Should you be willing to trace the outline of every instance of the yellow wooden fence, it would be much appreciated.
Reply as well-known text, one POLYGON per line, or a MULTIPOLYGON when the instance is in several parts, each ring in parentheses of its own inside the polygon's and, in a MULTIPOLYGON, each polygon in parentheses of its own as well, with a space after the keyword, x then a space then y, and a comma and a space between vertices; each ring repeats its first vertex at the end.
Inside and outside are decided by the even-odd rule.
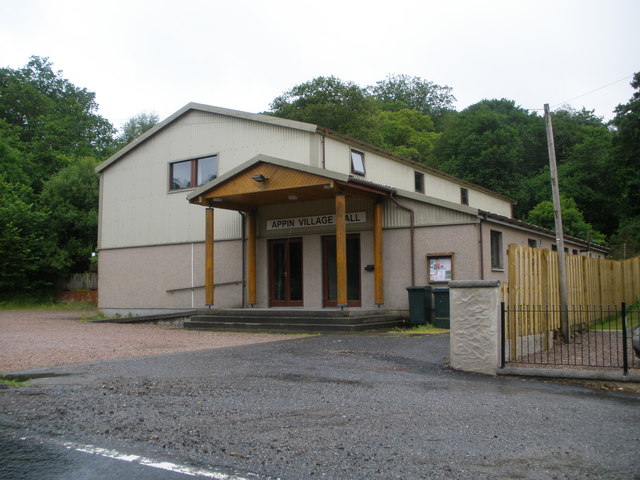
MULTIPOLYGON (((552 251, 511 244, 508 249, 508 282, 502 284, 501 289, 502 298, 509 309, 521 309, 528 312, 532 310, 552 312, 547 314, 539 314, 521 313, 517 317, 531 316, 531 320, 526 319, 526 328, 520 334, 533 334, 560 328, 560 305, 558 263, 558 253, 552 251)), ((592 316, 597 309, 616 308, 624 301, 629 305, 640 299, 640 257, 622 261, 608 260, 565 254, 567 278, 569 321, 571 325, 591 320, 584 317, 584 311, 589 310, 592 316)))

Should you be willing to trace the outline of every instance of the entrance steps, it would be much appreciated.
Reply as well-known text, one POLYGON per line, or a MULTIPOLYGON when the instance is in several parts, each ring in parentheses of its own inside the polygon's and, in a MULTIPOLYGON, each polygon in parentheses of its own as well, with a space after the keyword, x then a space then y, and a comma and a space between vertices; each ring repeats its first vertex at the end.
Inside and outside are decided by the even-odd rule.
POLYGON ((195 330, 212 330, 216 331, 229 330, 268 331, 333 332, 350 332, 370 330, 389 329, 403 326, 405 322, 401 315, 378 310, 344 309, 319 309, 315 310, 303 309, 246 308, 244 309, 201 310, 184 323, 184 328, 195 330))

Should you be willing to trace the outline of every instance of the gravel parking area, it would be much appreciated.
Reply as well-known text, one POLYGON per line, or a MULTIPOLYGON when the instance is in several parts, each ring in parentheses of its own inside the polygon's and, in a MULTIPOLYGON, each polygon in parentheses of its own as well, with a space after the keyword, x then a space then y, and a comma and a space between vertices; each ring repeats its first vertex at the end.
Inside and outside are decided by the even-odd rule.
POLYGON ((124 324, 94 323, 80 318, 88 312, 73 310, 0 310, 0 374, 34 368, 85 362, 167 354, 277 341, 297 337, 290 335, 204 332, 188 331, 176 327, 147 324, 124 324))

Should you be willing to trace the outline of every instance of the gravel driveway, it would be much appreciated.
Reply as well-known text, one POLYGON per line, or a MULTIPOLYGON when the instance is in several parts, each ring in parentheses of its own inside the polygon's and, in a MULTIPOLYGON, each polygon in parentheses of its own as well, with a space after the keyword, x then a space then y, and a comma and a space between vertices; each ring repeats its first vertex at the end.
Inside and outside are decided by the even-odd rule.
POLYGON ((81 320, 88 312, 73 310, 62 311, 42 310, 0 310, 0 373, 14 372, 27 369, 85 362, 158 355, 277 341, 296 337, 292 335, 229 333, 186 331, 175 327, 146 324, 123 324, 95 323, 81 320))
MULTIPOLYGON (((37 379, 28 387, 0 387, 0 437, 4 424, 15 431, 18 439, 38 435, 197 468, 239 472, 242 479, 325 480, 504 479, 640 479, 639 451, 640 397, 626 392, 594 390, 578 386, 456 372, 445 366, 450 344, 448 336, 403 336, 363 334, 338 335, 332 334, 285 341, 50 368, 63 376, 37 379)), ((70 470, 56 479, 83 478, 70 470)))

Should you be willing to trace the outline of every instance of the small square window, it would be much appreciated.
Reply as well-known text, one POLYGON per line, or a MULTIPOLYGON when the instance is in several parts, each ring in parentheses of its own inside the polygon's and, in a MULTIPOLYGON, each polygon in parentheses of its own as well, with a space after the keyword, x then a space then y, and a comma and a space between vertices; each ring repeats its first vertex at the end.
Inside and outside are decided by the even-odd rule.
POLYGON ((535 239, 528 239, 528 246, 531 248, 537 248, 538 246, 538 241, 535 239))
POLYGON ((460 189, 461 199, 461 204, 465 205, 469 205, 468 190, 469 189, 463 188, 460 189))
POLYGON ((355 150, 351 150, 351 173, 363 176, 365 175, 364 153, 355 150))
POLYGON ((415 192, 421 193, 425 193, 424 180, 424 174, 420 172, 415 171, 415 192))
POLYGON ((503 269, 502 232, 491 230, 490 234, 491 260, 491 265, 492 269, 503 269))

